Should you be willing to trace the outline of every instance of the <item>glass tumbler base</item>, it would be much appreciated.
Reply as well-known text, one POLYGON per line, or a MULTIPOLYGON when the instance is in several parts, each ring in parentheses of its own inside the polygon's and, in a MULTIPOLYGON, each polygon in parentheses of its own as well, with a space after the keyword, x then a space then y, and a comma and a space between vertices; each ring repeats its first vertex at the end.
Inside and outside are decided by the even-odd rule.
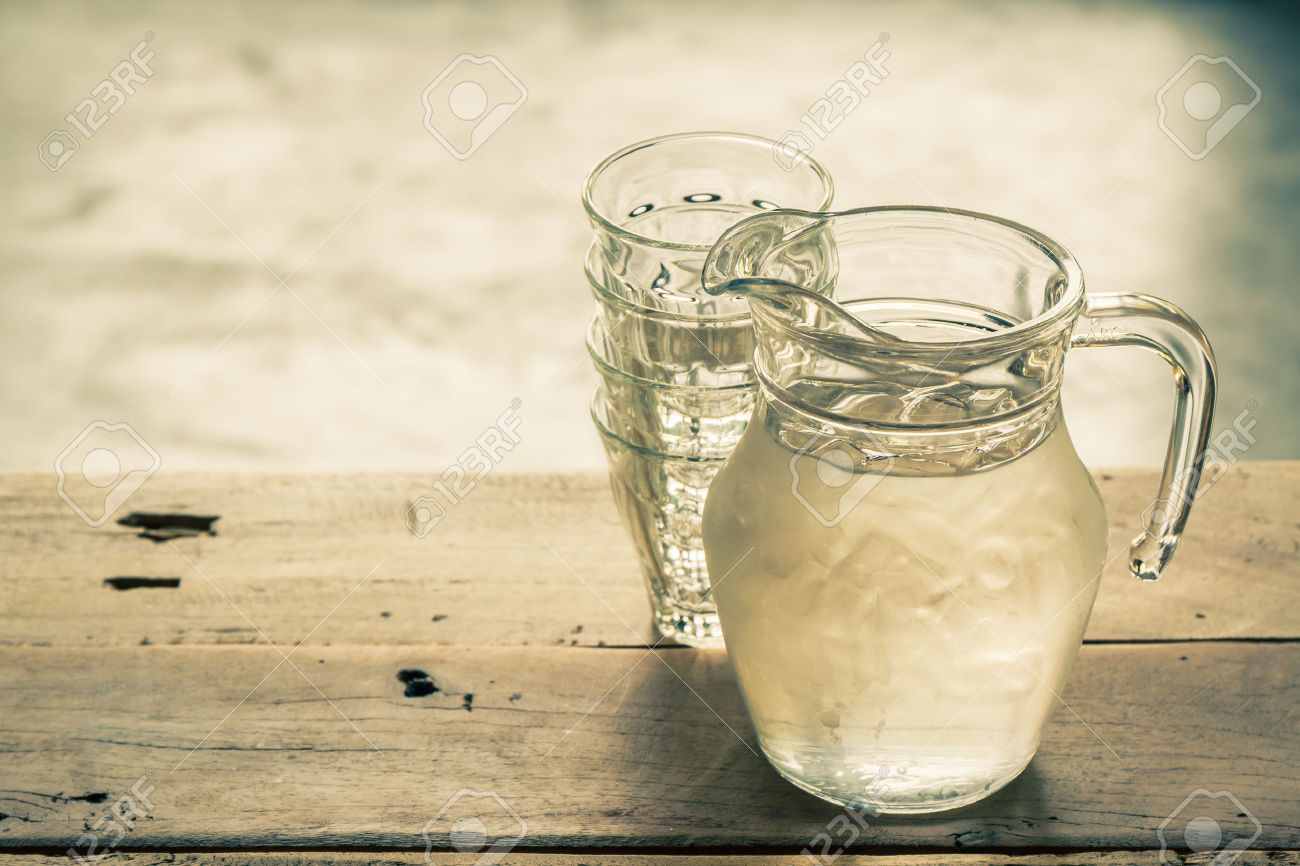
POLYGON ((653 620, 656 630, 664 641, 699 648, 720 648, 724 646, 722 631, 716 610, 695 610, 651 597, 653 620))

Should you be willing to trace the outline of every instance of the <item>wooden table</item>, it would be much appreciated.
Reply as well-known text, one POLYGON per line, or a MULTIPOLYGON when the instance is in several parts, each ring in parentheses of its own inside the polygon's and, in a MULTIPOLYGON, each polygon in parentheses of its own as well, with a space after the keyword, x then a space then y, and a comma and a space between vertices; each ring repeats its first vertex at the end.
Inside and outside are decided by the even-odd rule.
MULTIPOLYGON (((637 569, 601 476, 491 476, 423 539, 406 530, 403 514, 431 479, 413 475, 235 475, 163 473, 136 494, 127 509, 219 515, 215 534, 156 540, 116 524, 90 529, 58 499, 51 473, 0 475, 0 851, 0 865, 57 862, 88 832, 120 862, 226 863, 397 862, 471 863, 479 858, 455 850, 478 831, 518 841, 507 862, 583 864, 662 862, 809 863, 800 853, 840 812, 781 781, 759 756, 724 652, 644 646, 652 637, 637 569), (116 843, 108 815, 116 807, 131 826, 116 843)), ((1300 462, 1239 464, 1202 497, 1170 574, 1147 586, 1127 576, 1122 555, 1108 567, 1080 661, 1037 757, 1020 779, 985 801, 952 813, 912 819, 876 818, 839 863, 882 854, 884 863, 1158 863, 1160 826, 1197 789, 1232 792, 1260 827, 1241 863, 1295 862, 1300 840, 1297 692, 1300 666, 1295 582, 1300 561, 1300 462)), ((1111 554, 1123 549, 1156 482, 1151 471, 1118 471, 1097 476, 1112 513, 1111 554)), ((1237 836, 1253 827, 1233 809, 1223 830, 1237 836)), ((1165 827, 1180 839, 1195 802, 1165 827)))

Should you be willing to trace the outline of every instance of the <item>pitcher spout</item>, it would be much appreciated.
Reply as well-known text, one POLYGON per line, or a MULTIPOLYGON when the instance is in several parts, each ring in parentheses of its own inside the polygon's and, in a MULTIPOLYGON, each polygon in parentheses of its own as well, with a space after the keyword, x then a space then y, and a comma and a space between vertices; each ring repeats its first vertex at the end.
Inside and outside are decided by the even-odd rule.
POLYGON ((834 285, 838 272, 835 246, 830 231, 835 215, 788 209, 777 209, 742 220, 722 234, 709 252, 701 277, 704 288, 710 294, 717 295, 732 290, 726 286, 732 280, 749 277, 762 277, 785 282, 826 295, 834 285))

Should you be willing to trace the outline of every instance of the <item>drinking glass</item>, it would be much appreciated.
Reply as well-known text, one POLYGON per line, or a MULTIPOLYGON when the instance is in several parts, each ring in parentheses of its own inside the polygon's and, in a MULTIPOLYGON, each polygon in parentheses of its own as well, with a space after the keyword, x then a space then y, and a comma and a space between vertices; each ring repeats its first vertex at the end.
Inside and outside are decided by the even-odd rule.
POLYGON ((712 599, 701 534, 701 522, 707 490, 726 456, 683 456, 635 443, 631 438, 641 438, 634 429, 629 439, 615 431, 629 429, 612 415, 613 405, 602 384, 594 394, 590 411, 608 457, 611 487, 623 524, 632 538, 650 598, 653 622, 662 636, 692 646, 719 646, 721 631, 712 599))
POLYGON ((777 143, 757 137, 723 133, 691 133, 654 139, 626 147, 599 163, 585 182, 582 199, 595 235, 586 263, 586 275, 598 309, 588 334, 588 349, 603 382, 592 409, 610 460, 611 484, 645 572, 655 622, 662 634, 686 645, 716 646, 722 643, 700 539, 699 518, 711 477, 742 435, 754 404, 753 335, 747 303, 706 293, 699 278, 711 245, 729 227, 743 217, 784 206, 821 209, 829 205, 833 190, 828 174, 804 154, 791 161, 777 143))

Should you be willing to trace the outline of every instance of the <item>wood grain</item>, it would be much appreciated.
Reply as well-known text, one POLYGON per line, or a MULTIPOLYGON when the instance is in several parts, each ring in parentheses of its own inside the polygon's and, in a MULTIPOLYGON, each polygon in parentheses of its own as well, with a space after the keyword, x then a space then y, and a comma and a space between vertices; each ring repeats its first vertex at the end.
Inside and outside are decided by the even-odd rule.
MULTIPOLYGON (((154 543, 121 526, 88 529, 56 495, 54 477, 46 473, 0 473, 0 643, 13 646, 255 643, 261 628, 276 643, 351 644, 635 645, 653 639, 641 577, 602 476, 491 475, 423 539, 406 530, 404 516, 414 498, 430 495, 429 479, 412 474, 276 475, 162 473, 149 480, 130 502, 128 509, 220 514, 216 535, 154 543), (118 576, 181 577, 180 588, 115 591, 103 581, 118 576)), ((1110 555, 1088 637, 1096 641, 1300 636, 1295 580, 1300 568, 1300 462, 1238 463, 1198 502, 1170 573, 1155 584, 1143 584, 1127 575, 1123 553, 1157 484, 1154 471, 1126 470, 1097 474, 1112 524, 1110 555)))
MULTIPOLYGON (((138 821, 123 848, 314 847, 423 849, 425 824, 459 791, 494 791, 528 826, 519 849, 668 849, 688 846, 797 853, 838 811, 783 782, 758 756, 724 652, 519 647, 361 646, 300 648, 279 668, 277 652, 264 646, 222 647, 0 648, 0 789, 0 847, 62 851, 142 775, 156 785, 152 817, 138 821), (439 690, 425 697, 405 698, 399 669, 425 670, 439 690)), ((1256 848, 1300 848, 1296 795, 1300 646, 1288 643, 1188 643, 1085 647, 1064 700, 1091 729, 1060 707, 1031 768, 1007 789, 964 810, 923 818, 874 820, 860 844, 919 850, 976 847, 1037 852, 1157 848, 1157 827, 1196 789, 1232 791, 1263 824, 1256 848)), ((452 810, 477 810, 492 835, 508 835, 518 828, 491 798, 463 795, 452 810)), ((436 846, 450 851, 444 823, 430 830, 436 846)))
MULTIPOLYGON (((478 854, 394 852, 366 853, 316 851, 276 853, 119 853, 112 862, 126 866, 310 866, 323 863, 355 866, 482 866, 478 854)), ((840 866, 917 866, 921 863, 943 866, 1152 866, 1161 862, 1159 850, 1140 851, 1088 852, 1065 854, 948 854, 902 855, 844 854, 832 861, 840 866)), ((700 866, 701 862, 716 866, 812 866, 813 862, 800 855, 649 855, 625 854, 511 854, 499 862, 514 866, 700 866)), ((1235 866, 1292 866, 1300 861, 1300 854, 1294 851, 1248 850, 1234 861, 1235 866)), ((7 855, 0 853, 0 864, 7 866, 68 866, 66 856, 7 855)), ((1196 855, 1171 853, 1167 862, 1181 866, 1210 866, 1214 854, 1196 855)))

